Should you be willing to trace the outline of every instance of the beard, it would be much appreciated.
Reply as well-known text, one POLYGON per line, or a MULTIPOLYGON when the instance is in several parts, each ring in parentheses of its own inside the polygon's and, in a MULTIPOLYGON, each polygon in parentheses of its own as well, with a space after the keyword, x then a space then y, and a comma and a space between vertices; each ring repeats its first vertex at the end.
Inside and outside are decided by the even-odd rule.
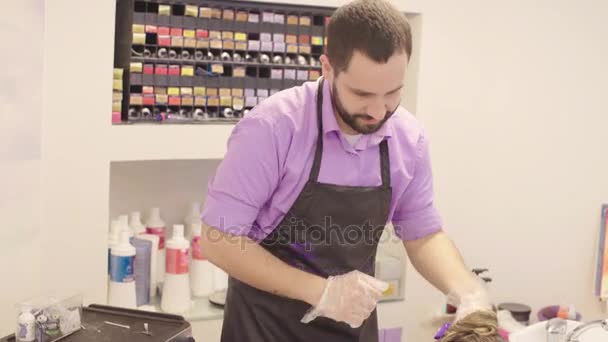
POLYGON ((362 113, 349 113, 345 108, 340 99, 335 83, 332 86, 331 100, 334 109, 343 121, 351 128, 355 131, 361 134, 370 134, 378 131, 395 112, 399 106, 398 104, 393 111, 387 111, 383 119, 378 122, 379 123, 371 124, 365 123, 364 120, 373 118, 372 116, 362 113))

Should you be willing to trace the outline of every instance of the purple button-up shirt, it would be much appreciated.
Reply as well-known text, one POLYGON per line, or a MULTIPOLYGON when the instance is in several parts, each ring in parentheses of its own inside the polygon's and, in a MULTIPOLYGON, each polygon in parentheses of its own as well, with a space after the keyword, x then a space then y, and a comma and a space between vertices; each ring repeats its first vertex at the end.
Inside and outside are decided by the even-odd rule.
MULTIPOLYGON (((246 235, 256 241, 261 241, 276 228, 295 201, 308 179, 314 157, 317 135, 316 99, 317 81, 279 92, 256 106, 246 117, 240 120, 231 133, 225 157, 209 182, 207 199, 201 216, 205 223, 222 231, 238 235, 246 235)), ((340 130, 335 117, 330 97, 329 82, 324 82, 323 123, 324 147, 319 178, 319 182, 350 186, 381 186, 379 143, 384 139, 388 139, 390 161, 392 196, 388 221, 392 221, 398 236, 404 240, 418 239, 441 229, 441 218, 433 203, 433 186, 428 144, 424 129, 414 116, 402 107, 375 133, 363 135, 354 146, 350 145, 340 130)))

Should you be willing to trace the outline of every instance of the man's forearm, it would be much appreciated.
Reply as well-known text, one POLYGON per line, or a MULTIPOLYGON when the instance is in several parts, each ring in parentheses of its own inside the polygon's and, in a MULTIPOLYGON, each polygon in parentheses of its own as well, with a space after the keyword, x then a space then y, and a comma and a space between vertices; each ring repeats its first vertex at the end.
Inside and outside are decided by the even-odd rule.
POLYGON ((204 256, 211 262, 224 270, 233 277, 258 289, 282 296, 303 301, 315 306, 319 300, 325 285, 325 279, 316 275, 299 270, 285 263, 267 251, 249 238, 240 236, 236 236, 222 232, 203 223, 201 245, 204 256))
POLYGON ((404 241, 404 245, 408 254, 409 259, 416 270, 430 283, 445 294, 464 295, 480 289, 480 283, 472 273, 468 270, 460 253, 454 244, 444 232, 439 232, 421 239, 412 241, 404 241))

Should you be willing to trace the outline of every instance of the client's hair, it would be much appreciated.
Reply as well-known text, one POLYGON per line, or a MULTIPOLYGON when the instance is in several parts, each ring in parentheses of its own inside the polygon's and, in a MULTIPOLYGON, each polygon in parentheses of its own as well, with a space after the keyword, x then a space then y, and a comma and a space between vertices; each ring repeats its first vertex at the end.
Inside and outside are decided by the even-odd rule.
POLYGON ((493 312, 489 311, 476 311, 466 316, 452 325, 440 340, 440 342, 505 342, 505 340, 499 335, 498 330, 497 315, 493 312))

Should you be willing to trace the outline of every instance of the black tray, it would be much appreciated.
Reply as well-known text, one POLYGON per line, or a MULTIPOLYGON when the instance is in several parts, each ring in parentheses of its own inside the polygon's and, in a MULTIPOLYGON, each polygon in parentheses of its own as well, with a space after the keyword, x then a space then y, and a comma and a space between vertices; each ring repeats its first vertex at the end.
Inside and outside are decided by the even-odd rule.
MULTIPOLYGON (((121 341, 138 342, 163 342, 167 341, 178 342, 195 341, 191 336, 191 325, 181 316, 106 306, 93 304, 83 308, 82 324, 84 328, 60 340, 68 342, 94 342, 98 341, 117 342, 121 341), (105 324, 106 321, 130 326, 130 330, 123 328, 105 324), (144 323, 148 323, 149 330, 152 336, 137 333, 144 330, 144 323)), ((16 341, 14 334, 1 339, 0 342, 16 341)))

